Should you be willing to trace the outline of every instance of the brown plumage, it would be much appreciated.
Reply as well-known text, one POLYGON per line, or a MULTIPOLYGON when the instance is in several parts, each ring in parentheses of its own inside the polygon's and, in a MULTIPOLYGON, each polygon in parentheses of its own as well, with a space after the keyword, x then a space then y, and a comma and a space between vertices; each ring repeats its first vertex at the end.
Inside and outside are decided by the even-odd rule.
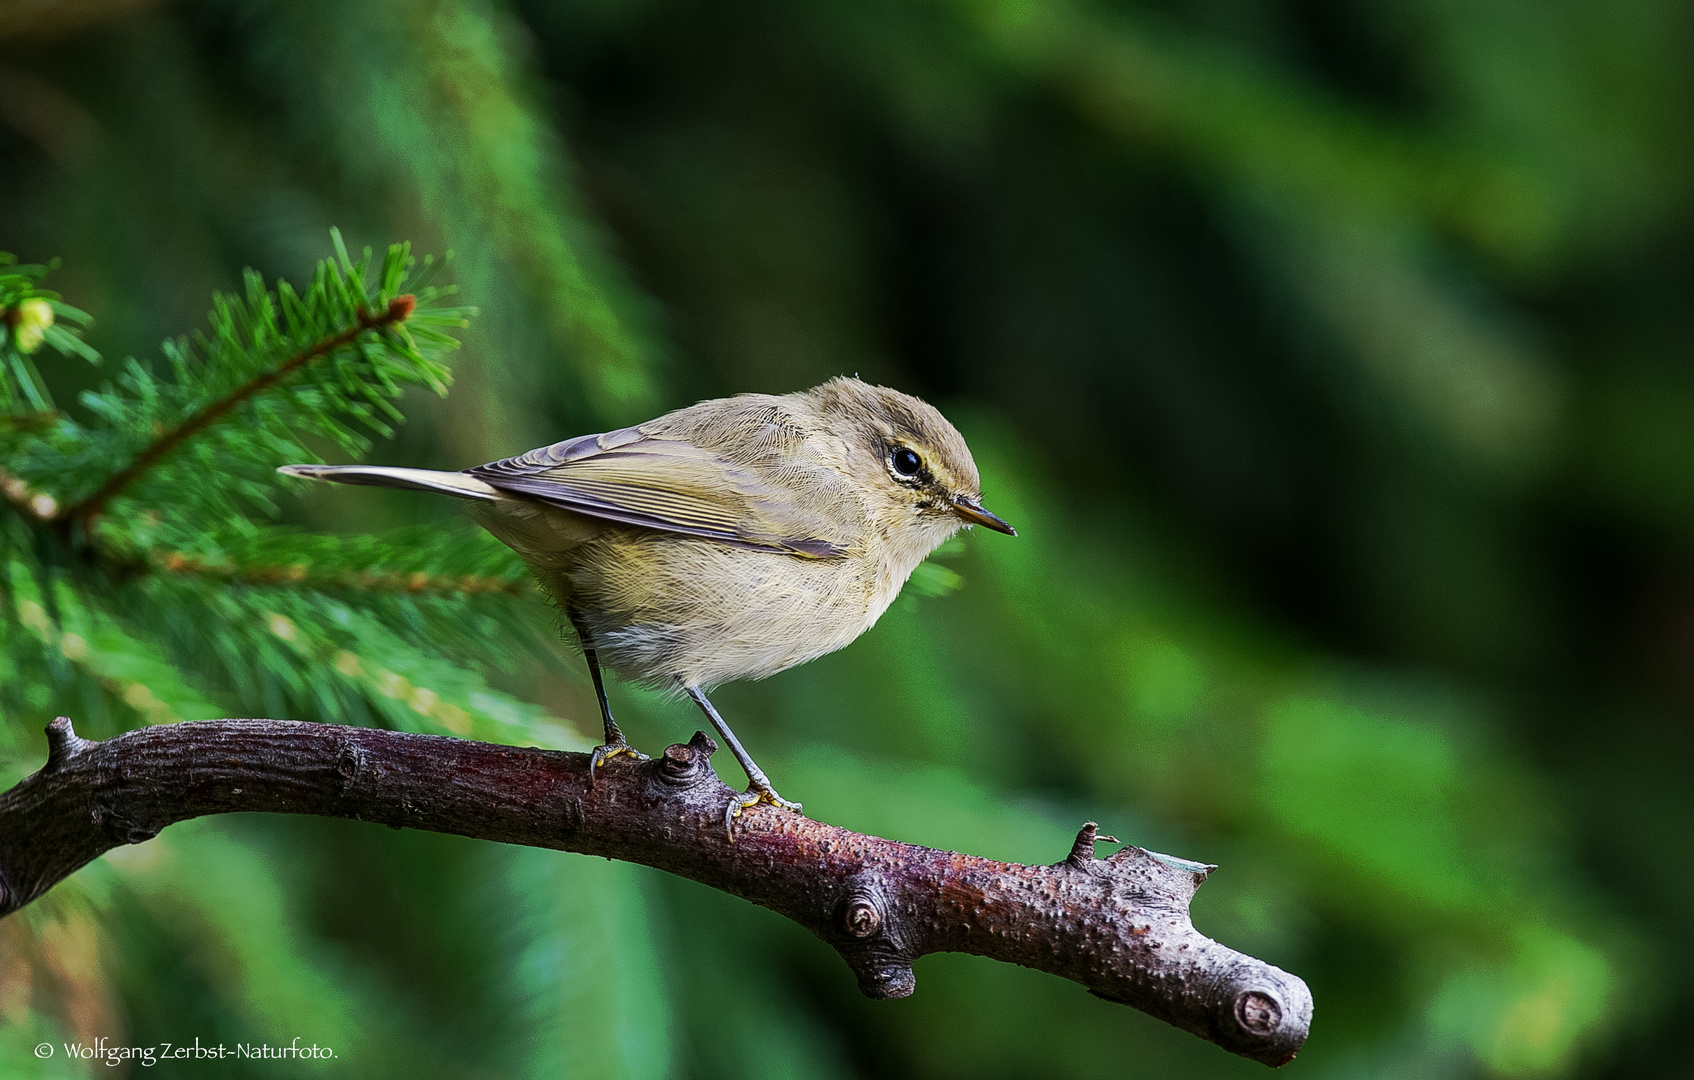
POLYGON ((975 523, 1014 535, 1010 526, 981 507, 978 470, 962 437, 933 407, 910 395, 839 377, 812 390, 780 396, 750 394, 699 403, 631 428, 572 439, 458 473, 366 466, 283 466, 291 475, 437 491, 476 501, 481 523, 521 555, 576 625, 600 696, 608 742, 596 751, 594 765, 629 749, 612 719, 600 679, 600 661, 627 678, 693 696, 749 773, 751 791, 729 807, 729 818, 760 799, 799 809, 777 795, 704 695, 720 682, 767 676, 843 647, 876 622, 919 562, 961 527, 975 523))

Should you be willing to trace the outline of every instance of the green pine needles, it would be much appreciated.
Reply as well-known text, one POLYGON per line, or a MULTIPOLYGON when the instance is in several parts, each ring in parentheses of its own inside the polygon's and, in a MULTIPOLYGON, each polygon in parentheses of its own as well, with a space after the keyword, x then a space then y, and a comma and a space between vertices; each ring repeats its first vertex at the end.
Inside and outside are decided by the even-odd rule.
POLYGON ((428 284, 439 263, 396 244, 376 263, 368 250, 356 261, 334 233, 334 249, 302 291, 248 273, 242 296, 216 295, 206 330, 164 344, 160 362, 126 361, 106 385, 83 394, 75 413, 56 407, 38 364, 70 357, 101 362, 76 332, 89 318, 41 287, 48 268, 0 260, 0 715, 9 743, 35 734, 18 721, 63 711, 101 735, 142 722, 265 713, 571 746, 578 741, 534 707, 488 687, 488 669, 546 639, 546 614, 517 558, 478 529, 440 529, 358 538, 313 535, 277 522, 280 463, 321 460, 314 446, 357 457, 402 419, 395 400, 409 386, 445 393, 451 377, 445 360, 472 311, 445 303, 453 290, 428 284))
POLYGON ((44 423, 57 415, 32 356, 44 345, 62 354, 77 355, 97 364, 100 357, 67 327, 67 323, 79 327, 88 323, 89 315, 60 301, 57 294, 40 287, 51 267, 36 265, 17 265, 14 256, 0 251, 0 433, 44 423))

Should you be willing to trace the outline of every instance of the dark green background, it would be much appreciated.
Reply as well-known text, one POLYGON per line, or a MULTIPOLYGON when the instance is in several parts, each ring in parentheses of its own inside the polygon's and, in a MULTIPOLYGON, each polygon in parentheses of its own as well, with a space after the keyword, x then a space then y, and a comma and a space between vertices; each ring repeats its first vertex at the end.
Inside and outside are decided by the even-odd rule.
MULTIPOLYGON (((964 587, 936 598, 908 597, 847 651, 717 700, 781 790, 831 822, 1007 859, 1057 861, 1085 818, 1131 842, 1222 865, 1195 900, 1201 930, 1306 977, 1318 1002, 1311 1042, 1288 1073, 1327 1078, 1689 1075, 1694 637, 1694 252, 1689 239, 1693 9, 1674 0, 1218 0, 1101 4, 1030 0, 135 2, 0 0, 0 251, 64 261, 51 284, 97 319, 88 339, 109 356, 153 355, 159 339, 191 330, 244 267, 302 280, 338 224, 353 243, 453 250, 462 300, 480 307, 448 399, 409 401, 412 421, 376 461, 457 468, 730 391, 792 391, 849 372, 927 397, 964 430, 983 470, 985 498, 1022 536, 971 535, 948 561, 964 587)), ((628 866, 330 821, 239 818, 193 822, 87 870, 37 922, 0 925, 0 1067, 74 1076, 28 1050, 53 1032, 131 1042, 303 1039, 341 1052, 334 1067, 186 1065, 151 1076, 1246 1077, 1263 1069, 1053 978, 970 957, 925 958, 912 1000, 865 1002, 827 946, 749 904, 628 866)), ((288 513, 314 526, 366 532, 420 519, 458 528, 458 509, 413 494, 317 491, 288 513)), ((523 662, 504 684, 593 733, 593 700, 576 665, 523 662)), ((650 752, 698 727, 690 708, 615 687, 632 738, 650 752)), ((36 768, 43 746, 19 741, 5 776, 36 768)), ((49 371, 62 395, 92 374, 49 371)))

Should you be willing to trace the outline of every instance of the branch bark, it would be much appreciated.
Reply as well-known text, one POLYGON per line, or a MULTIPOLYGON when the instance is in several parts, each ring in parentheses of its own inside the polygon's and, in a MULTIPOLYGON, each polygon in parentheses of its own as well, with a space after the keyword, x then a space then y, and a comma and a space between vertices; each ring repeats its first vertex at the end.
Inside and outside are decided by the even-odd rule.
POLYGON ((342 817, 633 861, 681 875, 752 901, 795 920, 838 950, 870 998, 903 997, 914 991, 913 960, 932 951, 967 952, 1046 971, 1077 981, 1099 997, 1131 1005, 1231 1051, 1273 1066, 1290 1061, 1308 1033, 1313 1001, 1303 980, 1203 937, 1190 924, 1188 902, 1212 868, 1129 846, 1104 859, 1094 857, 1095 825, 1084 825, 1069 856, 1048 867, 1010 864, 863 835, 764 805, 738 819, 733 843, 725 835, 722 811, 731 792, 709 764, 717 744, 703 733, 649 761, 614 758, 589 782, 588 756, 357 727, 277 720, 214 720, 143 728, 100 742, 84 740, 63 716, 48 726, 48 763, 0 797, 0 916, 17 910, 108 849, 149 839, 170 823, 212 813, 255 811, 342 817))

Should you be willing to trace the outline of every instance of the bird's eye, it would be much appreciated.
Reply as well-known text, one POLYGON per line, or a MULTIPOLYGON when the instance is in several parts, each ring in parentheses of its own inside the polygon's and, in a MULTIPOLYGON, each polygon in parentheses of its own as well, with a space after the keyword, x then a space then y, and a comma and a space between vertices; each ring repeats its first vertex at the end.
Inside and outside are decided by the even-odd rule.
POLYGON ((898 447, 891 452, 890 459, 891 465, 897 475, 907 478, 916 477, 922 469, 922 460, 916 452, 906 447, 898 447))

